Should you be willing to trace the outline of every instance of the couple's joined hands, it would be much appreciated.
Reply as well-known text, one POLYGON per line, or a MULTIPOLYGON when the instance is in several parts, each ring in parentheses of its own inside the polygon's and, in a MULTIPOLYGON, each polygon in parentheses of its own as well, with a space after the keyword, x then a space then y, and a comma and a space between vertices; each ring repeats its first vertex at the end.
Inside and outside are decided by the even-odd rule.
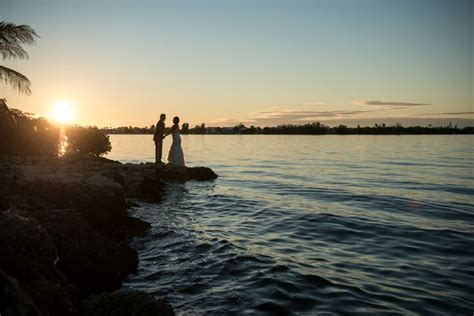
POLYGON ((162 135, 160 139, 160 137, 156 137, 152 140, 156 141, 159 140, 163 140, 167 135, 163 135, 163 137, 162 135))

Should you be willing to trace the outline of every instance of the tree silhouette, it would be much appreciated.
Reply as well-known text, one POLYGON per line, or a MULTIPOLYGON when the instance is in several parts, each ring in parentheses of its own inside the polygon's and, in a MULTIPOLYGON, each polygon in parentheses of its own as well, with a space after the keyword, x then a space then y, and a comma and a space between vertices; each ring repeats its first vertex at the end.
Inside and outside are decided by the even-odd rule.
MULTIPOLYGON (((29 57, 27 52, 23 47, 23 45, 31 45, 35 43, 35 38, 39 37, 31 27, 27 25, 14 25, 16 24, 2 21, 0 24, 0 54, 3 60, 8 59, 26 59, 29 57)), ((31 82, 26 76, 12 69, 0 65, 0 78, 5 84, 9 84, 15 89, 17 89, 20 93, 31 94, 31 82)))
POLYGON ((189 132, 189 124, 187 123, 183 123, 182 126, 181 133, 184 134, 188 134, 189 132))

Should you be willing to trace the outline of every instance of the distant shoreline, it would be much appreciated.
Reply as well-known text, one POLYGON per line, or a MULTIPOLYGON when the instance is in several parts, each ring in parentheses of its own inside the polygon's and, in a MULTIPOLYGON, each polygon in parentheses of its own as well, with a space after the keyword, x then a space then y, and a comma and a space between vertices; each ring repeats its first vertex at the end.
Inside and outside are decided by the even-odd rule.
MULTIPOLYGON (((252 126, 248 127, 241 123, 233 127, 206 127, 204 123, 191 128, 187 123, 182 124, 181 130, 181 134, 196 134, 219 135, 322 135, 448 135, 459 134, 463 135, 470 134, 474 134, 474 126, 470 126, 461 128, 456 125, 449 124, 445 126, 413 126, 405 127, 400 124, 391 125, 381 124, 376 124, 373 126, 365 126, 349 127, 345 125, 341 125, 330 127, 317 122, 299 125, 289 124, 280 125, 272 127, 258 127, 252 126)), ((101 130, 108 134, 154 134, 155 125, 148 127, 132 127, 102 128, 101 130)))
MULTIPOLYGON (((406 133, 398 134, 333 134, 335 133, 329 134, 288 134, 282 133, 276 134, 262 134, 264 133, 246 134, 233 133, 231 134, 217 133, 213 133, 191 134, 189 133, 181 135, 215 135, 230 136, 255 135, 270 136, 274 135, 275 136, 279 135, 294 136, 332 136, 336 135, 339 136, 343 135, 350 136, 407 136, 424 135, 422 136, 431 135, 474 135, 474 132, 468 133, 438 133, 414 134, 416 133, 410 134, 406 133)), ((154 135, 151 133, 107 133, 107 135, 138 135, 136 136, 145 135, 154 135)))

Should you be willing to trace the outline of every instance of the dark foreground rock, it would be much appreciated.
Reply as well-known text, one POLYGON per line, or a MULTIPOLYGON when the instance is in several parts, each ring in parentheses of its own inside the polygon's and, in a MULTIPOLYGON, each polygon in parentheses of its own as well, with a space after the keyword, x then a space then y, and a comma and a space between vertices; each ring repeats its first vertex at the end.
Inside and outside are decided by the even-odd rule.
POLYGON ((94 230, 81 215, 80 213, 74 210, 50 210, 37 212, 31 214, 48 232, 58 252, 59 260, 56 265, 68 278, 78 286, 82 297, 86 297, 91 294, 119 289, 124 278, 131 273, 136 272, 138 265, 138 253, 125 242, 118 242, 94 230))
POLYGON ((4 272, 0 268, 0 315, 5 316, 35 316, 40 314, 38 310, 32 301, 30 297, 23 292, 17 280, 9 276, 4 272))
POLYGON ((127 208, 136 206, 139 201, 157 202, 162 198, 166 181, 211 180, 218 177, 211 169, 202 167, 192 168, 150 164, 123 164, 103 158, 75 155, 59 158, 22 158, 0 157, 0 315, 173 315, 172 309, 166 302, 151 295, 139 292, 121 292, 92 295, 120 289, 124 278, 137 270, 138 258, 136 251, 127 244, 128 239, 146 231, 150 225, 142 220, 128 216, 127 208))
POLYGON ((9 202, 4 196, 0 195, 0 212, 4 212, 8 210, 9 208, 9 202))
MULTIPOLYGON (((21 159, 16 164, 17 174, 9 179, 6 177, 1 180, 10 186, 12 192, 1 200, 1 205, 8 205, 11 210, 34 212, 55 209, 77 209, 89 223, 93 227, 108 235, 124 239, 142 233, 150 226, 146 223, 128 216, 126 198, 138 198, 143 196, 140 189, 144 184, 149 172, 143 168, 137 171, 118 163, 106 163, 99 161, 66 162, 56 158, 48 159, 32 159, 21 159)), ((155 195, 149 199, 155 201, 160 199, 163 191, 163 183, 159 182, 149 195, 155 195)), ((0 172, 3 166, 0 161, 0 172)))
MULTIPOLYGON (((210 168, 204 167, 178 167, 167 165, 157 165, 156 168, 156 177, 160 179, 169 180, 176 180, 180 181, 193 180, 204 181, 213 180, 219 177, 210 168)), ((155 165, 153 164, 146 164, 149 165, 155 165)))
POLYGON ((95 175, 88 177, 64 177, 64 174, 60 174, 49 173, 46 175, 31 177, 26 173, 27 177, 17 184, 18 191, 21 196, 28 196, 30 200, 30 212, 53 209, 72 208, 79 210, 84 217, 92 225, 96 228, 107 231, 110 224, 117 223, 121 220, 128 217, 126 210, 125 197, 122 186, 100 175, 95 175))
MULTIPOLYGON (((77 287, 66 278, 56 265, 59 260, 57 251, 48 232, 39 224, 37 220, 16 215, 0 213, 0 247, 1 251, 0 262, 0 269, 10 276, 16 279, 23 290, 32 300, 37 308, 43 313, 49 315, 72 315, 77 312, 78 298, 77 287)), ((2 297, 0 301, 6 299, 2 297)))
POLYGON ((125 316, 170 316, 175 315, 172 308, 165 300, 158 298, 151 294, 137 291, 123 291, 121 292, 104 294, 91 296, 88 300, 84 301, 81 306, 81 314, 87 316, 100 316, 104 315, 125 316))

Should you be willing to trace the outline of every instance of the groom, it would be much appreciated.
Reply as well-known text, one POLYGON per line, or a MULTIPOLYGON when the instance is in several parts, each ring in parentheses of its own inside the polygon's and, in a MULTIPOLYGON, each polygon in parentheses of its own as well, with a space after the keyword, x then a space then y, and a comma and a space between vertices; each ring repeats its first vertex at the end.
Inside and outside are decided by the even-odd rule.
POLYGON ((159 120, 156 125, 153 139, 155 143, 155 162, 158 164, 164 164, 161 160, 162 156, 162 151, 163 141, 165 130, 165 125, 164 121, 166 120, 166 116, 165 114, 161 114, 159 120))

